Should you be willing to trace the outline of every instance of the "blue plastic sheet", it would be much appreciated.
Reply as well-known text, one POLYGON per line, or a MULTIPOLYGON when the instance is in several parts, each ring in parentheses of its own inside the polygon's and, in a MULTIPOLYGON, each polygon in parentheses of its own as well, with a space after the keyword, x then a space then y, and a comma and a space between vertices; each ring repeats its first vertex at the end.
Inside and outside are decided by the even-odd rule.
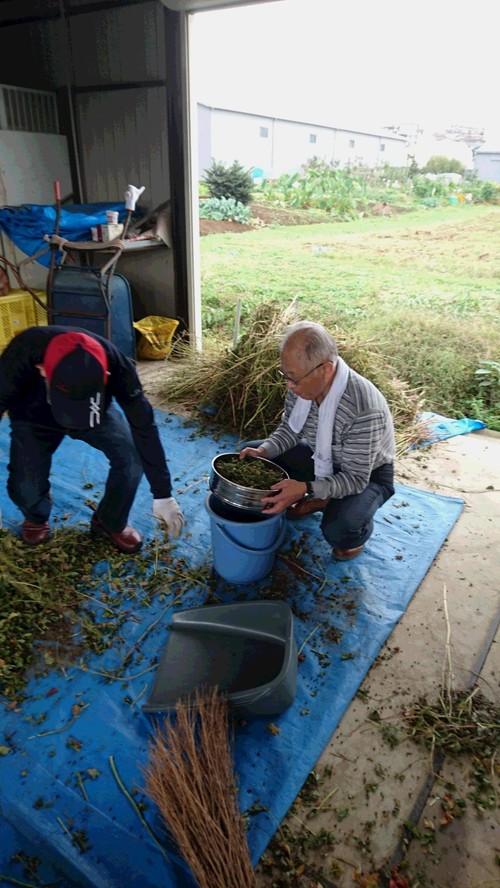
MULTIPOLYGON (((0 208, 0 227, 20 250, 28 256, 32 256, 49 245, 44 239, 45 235, 51 235, 55 232, 56 218, 56 211, 53 206, 29 204, 0 208)), ((61 209, 59 235, 71 241, 91 241, 91 227, 106 223, 106 210, 118 211, 120 222, 127 216, 124 201, 67 206, 61 209)), ((50 252, 47 251, 36 260, 47 268, 50 263, 50 252)))
MULTIPOLYGON (((171 599, 158 597, 146 609, 139 599, 123 601, 124 623, 120 640, 101 656, 87 656, 85 670, 76 665, 30 681, 27 701, 16 709, 0 710, 0 744, 10 749, 0 760, 0 874, 22 879, 22 868, 10 858, 17 851, 39 855, 53 883, 64 888, 76 885, 103 888, 191 888, 192 880, 164 832, 157 810, 142 794, 152 723, 140 709, 155 675, 154 667, 167 641, 171 599), (145 819, 168 853, 167 860, 119 786, 112 768, 113 761, 124 788, 139 802, 146 802, 145 819), (121 680, 105 680, 102 671, 114 672, 134 644, 143 660, 130 664, 121 680), (83 833, 90 848, 82 851, 71 841, 75 833, 83 833), (77 719, 72 714, 77 703, 81 708, 77 719)), ((360 558, 350 563, 334 563, 319 530, 319 514, 288 523, 286 536, 270 577, 256 584, 232 586, 216 580, 216 594, 225 601, 285 594, 295 614, 295 635, 299 648, 304 644, 295 702, 283 715, 257 718, 236 725, 234 752, 242 811, 251 811, 248 838, 253 863, 257 862, 333 733, 381 647, 402 615, 461 511, 463 501, 398 485, 396 495, 377 513, 374 533, 360 558), (300 570, 292 570, 288 561, 300 549, 300 570), (280 732, 266 730, 271 720, 280 732)), ((236 449, 234 437, 213 437, 201 428, 157 410, 156 415, 174 481, 174 491, 186 515, 186 527, 174 553, 192 566, 211 565, 210 522, 204 505, 211 462, 216 454, 236 449)), ((53 461, 54 519, 88 527, 90 515, 83 486, 88 480, 95 485, 91 495, 97 499, 106 477, 106 458, 83 444, 65 439, 53 461)), ((157 531, 151 513, 151 493, 143 480, 131 514, 131 521, 151 540, 157 531)), ((22 518, 1 489, 0 498, 5 525, 15 531, 22 518)), ((176 607, 196 606, 207 601, 207 590, 195 583, 176 607)), ((0 466, 4 478, 8 454, 8 421, 0 423, 0 466)), ((96 566, 107 583, 107 565, 96 566)))
POLYGON ((455 419, 443 416, 439 414, 430 412, 423 412, 419 414, 419 420, 427 424, 429 435, 428 439, 417 446, 424 446, 456 436, 486 428, 485 423, 479 420, 468 418, 455 419))

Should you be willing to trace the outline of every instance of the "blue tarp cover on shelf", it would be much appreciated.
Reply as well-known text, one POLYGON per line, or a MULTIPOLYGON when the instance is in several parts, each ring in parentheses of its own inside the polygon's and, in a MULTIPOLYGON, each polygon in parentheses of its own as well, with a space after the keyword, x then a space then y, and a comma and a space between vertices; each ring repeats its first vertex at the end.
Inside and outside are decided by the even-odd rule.
MULTIPOLYGON (((53 885, 107 888, 186 888, 193 885, 184 865, 168 843, 157 810, 142 794, 152 724, 141 708, 154 678, 156 665, 166 643, 174 593, 168 590, 166 596, 156 595, 146 607, 139 594, 122 602, 124 620, 119 639, 102 655, 89 655, 63 671, 30 678, 26 701, 14 708, 3 707, 0 716, 0 830, 0 874, 22 880, 23 868, 10 858, 16 851, 38 855, 43 862, 39 877, 53 885), (168 850, 167 861, 117 782, 112 760, 123 786, 136 800, 147 803, 144 817, 168 850), (135 654, 121 679, 106 680, 101 672, 114 673, 132 648, 135 654), (84 836, 89 849, 81 851, 71 837, 84 836)), ((295 614, 294 630, 298 648, 304 644, 295 703, 282 715, 252 718, 236 726, 234 752, 242 810, 259 809, 250 816, 248 839, 253 863, 258 860, 333 733, 379 651, 402 615, 461 511, 463 501, 398 485, 395 496, 377 513, 374 534, 356 562, 333 563, 329 548, 319 532, 319 514, 288 524, 285 539, 270 576, 258 584, 233 586, 213 578, 215 593, 224 601, 273 596, 273 589, 283 589, 295 614), (293 546, 301 550, 300 563, 305 572, 292 571, 285 561, 293 546), (281 730, 276 734, 266 729, 271 721, 281 730)), ((215 455, 236 449, 234 437, 213 437, 202 428, 171 415, 155 411, 174 481, 174 491, 187 517, 184 533, 173 549, 189 566, 211 566, 210 522, 204 505, 211 462, 215 455)), ((72 525, 87 530, 90 514, 83 485, 91 481, 94 500, 102 490, 108 468, 104 457, 84 444, 65 439, 54 458, 52 477, 54 527, 72 525)), ((131 521, 150 540, 158 532, 151 514, 151 493, 143 479, 131 515, 131 521)), ((22 518, 1 487, 0 498, 4 526, 16 532, 22 518)), ((209 588, 193 583, 176 608, 195 606, 206 602, 209 588)), ((8 420, 0 423, 0 465, 5 479, 8 459, 8 420)), ((105 562, 100 564, 104 592, 110 579, 105 562)))
MULTIPOLYGON (((33 256, 48 246, 44 236, 54 234, 56 222, 56 210, 54 206, 30 204, 0 208, 0 228, 22 252, 29 256, 33 256)), ((126 216, 125 203, 121 202, 96 203, 80 205, 68 205, 61 209, 59 235, 71 241, 91 241, 91 227, 106 223, 106 210, 119 211, 119 220, 123 221, 126 216)), ((48 251, 36 259, 39 263, 47 267, 50 263, 50 252, 48 251)))

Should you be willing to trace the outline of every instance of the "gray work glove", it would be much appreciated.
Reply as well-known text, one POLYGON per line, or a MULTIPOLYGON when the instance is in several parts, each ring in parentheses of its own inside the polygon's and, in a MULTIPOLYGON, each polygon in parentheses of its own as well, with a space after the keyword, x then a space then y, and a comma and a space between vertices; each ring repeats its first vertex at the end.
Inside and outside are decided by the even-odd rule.
POLYGON ((184 517, 179 505, 173 497, 168 498, 154 499, 153 504, 153 516, 165 524, 169 534, 178 539, 184 524, 184 517))

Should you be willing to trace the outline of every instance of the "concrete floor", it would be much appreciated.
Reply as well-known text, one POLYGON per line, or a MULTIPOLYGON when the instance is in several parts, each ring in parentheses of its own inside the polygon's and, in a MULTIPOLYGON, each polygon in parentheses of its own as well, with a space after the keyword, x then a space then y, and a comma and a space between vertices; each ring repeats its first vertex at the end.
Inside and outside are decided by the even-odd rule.
MULTIPOLYGON (((451 658, 453 688, 458 691, 479 685, 482 695, 499 704, 500 652, 498 641, 500 554, 498 527, 500 523, 500 435, 482 430, 412 451, 397 463, 397 480, 408 485, 465 499, 464 510, 401 619, 391 635, 315 767, 322 806, 315 818, 306 820, 309 808, 296 804, 284 822, 293 829, 327 830, 334 834, 335 844, 327 853, 310 852, 303 872, 294 881, 278 883, 314 888, 351 888, 355 883, 370 888, 379 883, 362 880, 382 867, 398 865, 405 857, 407 884, 449 888, 500 888, 500 821, 498 810, 479 816, 469 801, 463 816, 440 828, 446 797, 467 799, 471 763, 462 759, 455 764, 446 759, 438 773, 433 775, 428 750, 405 738, 402 711, 420 696, 434 702, 451 658), (403 822, 411 819, 419 833, 407 846, 401 840, 403 822), (382 726, 394 725, 401 740, 393 748, 383 739, 382 726), (377 710, 378 724, 368 717, 377 710), (313 872, 322 872, 321 882, 313 872)), ((158 368, 143 363, 139 368, 146 393, 157 406, 167 406, 158 401, 158 368)), ((257 878, 259 888, 272 888, 274 877, 259 870, 257 878)), ((497 800, 500 796, 499 770, 491 775, 497 800)))

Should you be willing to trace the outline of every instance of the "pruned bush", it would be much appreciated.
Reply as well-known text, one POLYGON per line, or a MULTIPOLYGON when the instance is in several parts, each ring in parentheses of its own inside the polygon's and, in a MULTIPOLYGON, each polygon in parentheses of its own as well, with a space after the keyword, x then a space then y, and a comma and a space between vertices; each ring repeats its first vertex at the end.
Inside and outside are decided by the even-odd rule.
POLYGON ((203 180, 211 197, 216 199, 227 198, 232 198, 246 206, 251 200, 254 189, 254 184, 250 171, 246 169, 236 160, 230 165, 213 160, 210 167, 204 171, 203 180))

